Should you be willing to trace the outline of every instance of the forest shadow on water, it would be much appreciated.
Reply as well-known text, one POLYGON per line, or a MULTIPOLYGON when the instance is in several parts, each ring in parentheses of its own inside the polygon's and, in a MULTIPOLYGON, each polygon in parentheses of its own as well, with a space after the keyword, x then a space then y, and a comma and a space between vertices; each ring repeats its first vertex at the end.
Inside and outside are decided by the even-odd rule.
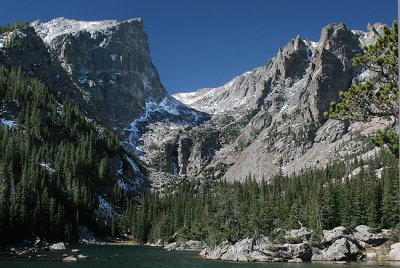
MULTIPOLYGON (((62 263, 62 253, 49 258, 50 255, 39 260, 15 259, 0 257, 0 268, 23 268, 27 267, 31 268, 66 267, 78 267, 113 268, 138 267, 142 268, 153 267, 208 267, 212 268, 229 267, 248 267, 257 268, 261 267, 278 268, 290 267, 303 268, 326 268, 339 267, 343 265, 326 262, 327 263, 303 263, 299 264, 281 263, 244 263, 204 260, 199 256, 197 252, 180 252, 174 251, 170 252, 158 247, 134 246, 103 246, 81 245, 69 245, 68 249, 69 253, 72 248, 80 248, 81 254, 89 256, 89 259, 79 261, 75 263, 62 263)), ((352 263, 347 263, 346 266, 355 267, 365 267, 372 268, 381 267, 381 265, 395 267, 400 267, 400 263, 396 262, 387 262, 383 263, 369 262, 354 262, 352 263)), ((77 256, 78 253, 68 255, 77 256)))

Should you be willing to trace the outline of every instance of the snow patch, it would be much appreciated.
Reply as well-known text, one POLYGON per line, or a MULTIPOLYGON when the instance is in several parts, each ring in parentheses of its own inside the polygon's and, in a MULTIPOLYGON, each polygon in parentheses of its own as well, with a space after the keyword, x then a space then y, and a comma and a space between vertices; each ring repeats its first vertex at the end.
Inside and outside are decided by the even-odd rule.
POLYGON ((312 52, 307 46, 306 50, 307 54, 307 59, 310 63, 312 60, 312 52))
MULTIPOLYGON (((53 39, 59 36, 69 34, 73 34, 85 30, 90 33, 92 38, 98 38, 97 33, 101 32, 105 34, 109 37, 111 34, 110 29, 122 23, 115 20, 93 21, 80 21, 68 19, 61 17, 56 19, 43 23, 36 21, 30 24, 35 28, 35 30, 45 43, 50 44, 53 39)), ((107 45, 110 41, 108 38, 104 38, 98 47, 103 47, 107 45)), ((140 19, 133 19, 124 22, 129 22, 134 21, 139 22, 143 21, 140 19)))
POLYGON ((51 168, 50 165, 51 164, 41 162, 38 164, 47 170, 49 174, 51 174, 55 173, 55 169, 51 168))
POLYGON ((0 118, 0 124, 4 125, 5 126, 10 129, 15 127, 16 126, 16 122, 13 120, 7 120, 4 118, 0 118))
POLYGON ((127 157, 127 159, 135 173, 136 174, 141 174, 141 172, 138 165, 129 157, 127 157))
POLYGON ((122 179, 120 179, 117 181, 118 185, 122 190, 127 191, 131 190, 129 186, 125 183, 124 182, 122 179))
POLYGON ((105 215, 109 215, 111 212, 111 206, 103 197, 99 196, 98 198, 100 206, 100 207, 104 213, 105 215))
POLYGON ((166 113, 177 116, 182 114, 178 110, 183 106, 179 102, 167 96, 162 101, 158 103, 151 100, 146 102, 145 106, 145 110, 143 114, 138 118, 131 122, 131 129, 124 129, 127 131, 131 132, 126 142, 133 148, 136 155, 142 155, 142 153, 137 146, 137 142, 141 133, 139 129, 139 124, 148 121, 153 114, 157 113, 166 113))
POLYGON ((173 100, 168 98, 164 98, 159 104, 159 105, 161 108, 162 109, 168 113, 174 115, 180 115, 180 113, 177 108, 179 107, 179 104, 177 103, 173 103, 173 100))

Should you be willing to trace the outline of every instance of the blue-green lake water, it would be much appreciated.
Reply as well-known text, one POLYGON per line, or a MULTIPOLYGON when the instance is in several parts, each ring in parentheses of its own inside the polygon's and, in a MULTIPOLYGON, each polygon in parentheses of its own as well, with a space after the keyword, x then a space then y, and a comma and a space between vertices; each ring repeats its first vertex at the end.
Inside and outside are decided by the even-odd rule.
MULTIPOLYGON (((303 268, 334 268, 343 267, 343 265, 328 263, 305 263, 299 264, 277 263, 242 263, 204 260, 199 257, 198 253, 188 252, 169 252, 157 247, 133 246, 100 246, 78 245, 68 245, 69 251, 73 248, 80 248, 81 254, 89 256, 89 259, 76 262, 77 263, 63 263, 60 255, 58 259, 44 260, 21 260, 5 258, 0 257, 0 268, 19 268, 26 267, 33 268, 64 267, 73 268, 71 267, 88 268, 123 268, 172 267, 194 267, 201 268, 205 267, 216 268, 228 267, 253 268, 265 267, 270 268, 284 268, 288 267, 303 268)), ((373 268, 382 267, 377 263, 348 263, 344 267, 356 267, 373 268)), ((398 266, 398 263, 384 263, 385 266, 398 266)))

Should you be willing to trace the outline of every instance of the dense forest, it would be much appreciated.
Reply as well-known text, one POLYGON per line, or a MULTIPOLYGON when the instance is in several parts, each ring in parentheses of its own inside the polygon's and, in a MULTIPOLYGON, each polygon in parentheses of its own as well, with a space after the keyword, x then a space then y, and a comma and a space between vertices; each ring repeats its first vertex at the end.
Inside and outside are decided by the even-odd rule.
POLYGON ((122 208, 125 201, 125 192, 118 186, 112 171, 121 167, 114 167, 120 160, 125 152, 116 136, 83 116, 77 107, 66 100, 61 105, 40 80, 27 77, 20 71, 0 66, 0 113, 3 122, 0 126, 0 243, 38 236, 49 240, 78 239, 78 225, 86 225, 99 233, 111 233, 115 224, 112 215, 106 215, 112 208, 102 208, 99 200, 100 192, 109 203, 122 208))
POLYGON ((277 237, 276 228, 297 229, 303 226, 318 231, 342 225, 350 229, 365 223, 372 228, 393 228, 399 223, 399 207, 398 160, 391 152, 384 152, 375 159, 367 162, 359 161, 352 164, 354 170, 358 167, 360 171, 357 176, 348 177, 350 167, 343 162, 334 163, 323 170, 307 170, 303 174, 294 176, 277 176, 271 181, 256 182, 250 175, 245 182, 228 183, 223 181, 206 182, 188 181, 162 194, 155 192, 147 195, 142 201, 140 206, 127 208, 125 225, 131 228, 134 239, 139 242, 148 242, 182 240, 192 239, 206 241, 208 245, 215 245, 224 240, 234 241, 246 237, 255 237, 261 234, 277 237))

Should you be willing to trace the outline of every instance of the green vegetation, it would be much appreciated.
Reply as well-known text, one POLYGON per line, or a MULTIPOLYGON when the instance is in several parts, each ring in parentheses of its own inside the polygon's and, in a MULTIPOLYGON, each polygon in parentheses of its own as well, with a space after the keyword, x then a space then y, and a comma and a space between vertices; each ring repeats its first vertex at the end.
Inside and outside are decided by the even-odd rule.
MULTIPOLYGON (((86 225, 100 233, 111 233, 111 220, 99 204, 98 194, 111 204, 111 209, 124 206, 126 195, 117 185, 115 173, 123 159, 124 151, 116 137, 81 115, 78 108, 67 100, 61 105, 40 80, 26 77, 19 71, 0 66, 0 116, 16 120, 16 126, 8 128, 0 123, 0 244, 36 236, 48 239, 77 239, 79 225, 86 225)), ((110 217, 114 212, 108 211, 110 217)))
MULTIPOLYGON (((385 27, 384 32, 375 44, 366 48, 366 54, 355 57, 353 64, 357 67, 360 67, 371 72, 373 76, 370 80, 360 84, 354 84, 346 91, 340 93, 340 102, 331 104, 327 117, 335 119, 353 121, 367 121, 376 116, 395 118, 393 126, 398 122, 399 116, 399 105, 398 100, 399 96, 398 79, 398 24, 396 20, 390 29, 385 27)), ((381 131, 371 140, 378 146, 387 144, 392 152, 398 157, 399 153, 399 136, 397 132, 391 128, 381 131)))
POLYGON ((328 115, 331 118, 343 120, 358 121, 363 121, 368 120, 374 116, 394 116, 397 120, 399 115, 398 96, 398 24, 396 20, 390 29, 385 27, 384 32, 379 38, 375 45, 372 45, 366 48, 366 54, 355 57, 353 62, 354 66, 370 71, 375 75, 369 81, 359 84, 353 84, 348 90, 341 92, 340 96, 341 100, 337 103, 332 103, 328 115))
MULTIPOLYGON (((211 246, 226 239, 232 241, 245 237, 254 237, 260 234, 269 235, 276 240, 283 239, 274 228, 298 228, 302 225, 315 230, 329 229, 342 225, 349 228, 362 224, 366 224, 371 227, 394 228, 399 220, 399 205, 398 166, 397 159, 389 152, 385 152, 374 160, 367 163, 360 162, 350 165, 343 162, 334 163, 323 170, 307 170, 301 175, 286 177, 279 175, 270 182, 263 181, 258 184, 250 175, 244 183, 229 183, 222 181, 209 181, 201 183, 197 181, 186 181, 162 194, 155 192, 149 194, 141 200, 141 205, 136 207, 128 207, 125 213, 125 228, 131 229, 135 240, 139 242, 155 242, 159 239, 169 241, 176 231, 179 235, 178 239, 184 240, 193 239, 206 241, 211 246), (358 167, 361 173, 350 178, 345 177, 358 167), (382 176, 377 175, 376 170, 382 170, 382 176)), ((319 244, 319 237, 315 235, 312 243, 319 244)))
POLYGON ((16 22, 18 23, 6 25, 0 26, 0 34, 7 33, 5 32, 10 32, 18 29, 22 29, 29 26, 30 25, 26 22, 16 22))

